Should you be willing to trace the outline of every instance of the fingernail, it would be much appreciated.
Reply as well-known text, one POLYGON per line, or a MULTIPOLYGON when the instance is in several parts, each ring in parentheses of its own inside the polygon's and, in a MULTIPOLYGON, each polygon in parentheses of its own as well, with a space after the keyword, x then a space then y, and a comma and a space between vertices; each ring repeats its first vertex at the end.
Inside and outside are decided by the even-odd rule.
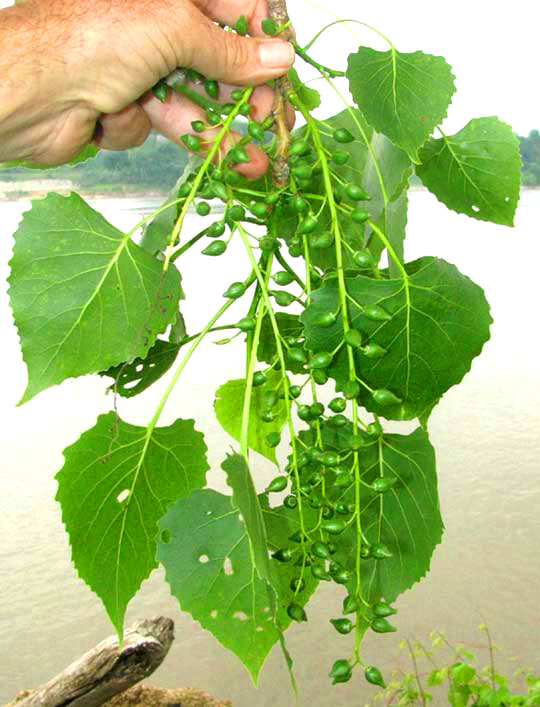
POLYGON ((268 68, 286 68, 294 64, 295 54, 294 48, 290 42, 272 40, 261 43, 259 49, 259 57, 262 65, 268 68))

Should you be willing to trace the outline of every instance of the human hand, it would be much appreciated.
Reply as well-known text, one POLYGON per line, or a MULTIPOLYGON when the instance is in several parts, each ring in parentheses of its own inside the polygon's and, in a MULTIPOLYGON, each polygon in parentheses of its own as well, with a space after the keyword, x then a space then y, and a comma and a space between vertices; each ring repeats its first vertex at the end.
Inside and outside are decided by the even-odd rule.
MULTIPOLYGON (((182 134, 191 131, 191 122, 204 116, 202 110, 183 97, 173 94, 162 104, 147 89, 179 66, 191 67, 213 78, 235 85, 257 85, 286 72, 294 59, 293 48, 282 40, 263 38, 259 23, 268 14, 265 0, 131 0, 27 0, 24 4, 0 12, 1 31, 10 33, 11 56, 1 58, 0 73, 8 76, 0 100, 0 160, 21 159, 44 165, 60 164, 76 156, 87 143, 93 142, 107 149, 125 149, 142 143, 152 127, 178 143, 182 134), (248 18, 250 33, 259 37, 244 38, 221 29, 215 22, 233 25, 242 13, 248 18)), ((271 113, 272 92, 267 86, 259 86, 251 99, 253 117, 259 121, 271 113)), ((249 177, 257 177, 267 169, 266 155, 251 144, 248 149, 252 161, 237 168, 249 177)), ((224 87, 225 100, 230 88, 224 87)))

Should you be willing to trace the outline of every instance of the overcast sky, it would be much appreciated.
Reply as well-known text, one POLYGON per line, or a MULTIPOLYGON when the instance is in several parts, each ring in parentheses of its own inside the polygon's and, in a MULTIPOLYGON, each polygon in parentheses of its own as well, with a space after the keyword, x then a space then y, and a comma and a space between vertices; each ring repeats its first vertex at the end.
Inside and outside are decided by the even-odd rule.
MULTIPOLYGON (((540 89, 538 80, 540 69, 540 3, 536 0, 515 0, 503 3, 490 0, 454 0, 450 3, 431 0, 318 0, 342 18, 350 17, 367 22, 386 34, 400 51, 408 52, 418 50, 443 56, 451 65, 457 78, 457 89, 445 128, 448 133, 458 130, 471 118, 494 115, 511 124, 515 131, 523 135, 536 128, 540 129, 540 89)), ((335 68, 344 68, 348 52, 356 50, 360 43, 382 50, 386 46, 372 32, 357 25, 351 25, 358 36, 354 37, 342 26, 333 27, 313 47, 312 54, 335 68)), ((331 17, 305 0, 288 0, 289 10, 296 27, 300 43, 305 44, 331 17)), ((297 68, 306 76, 302 60, 297 60, 297 68)), ((329 98, 336 112, 341 109, 340 103, 329 98)), ((0 0, 0 8, 12 4, 7 0, 0 0)), ((325 103, 325 114, 332 113, 325 103)))

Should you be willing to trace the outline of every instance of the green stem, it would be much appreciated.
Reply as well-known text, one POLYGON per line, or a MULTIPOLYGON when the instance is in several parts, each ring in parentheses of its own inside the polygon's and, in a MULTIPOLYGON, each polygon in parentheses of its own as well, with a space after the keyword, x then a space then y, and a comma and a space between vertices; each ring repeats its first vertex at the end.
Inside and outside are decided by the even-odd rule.
MULTIPOLYGON (((251 353, 248 359, 248 364, 246 374, 246 386, 243 405, 242 420, 240 442, 240 453, 248 463, 249 459, 249 448, 248 444, 249 428, 249 424, 253 376, 257 360, 257 353, 265 307, 264 305, 259 307, 254 335, 251 344, 251 353)), ((268 269, 265 280, 267 284, 270 267, 268 269)))
POLYGON ((372 26, 364 22, 353 19, 339 19, 328 24, 319 31, 313 38, 302 50, 307 51, 324 32, 328 29, 335 25, 345 23, 349 23, 359 24, 363 26, 377 34, 387 42, 392 49, 395 48, 393 44, 388 37, 378 30, 372 26))
POLYGON ((222 105, 213 101, 191 89, 187 84, 178 83, 171 87, 174 91, 189 99, 189 100, 205 110, 210 109, 220 113, 222 109, 222 105))
POLYGON ((327 73, 331 78, 340 77, 345 77, 346 75, 344 71, 335 70, 321 64, 307 54, 305 50, 301 48, 298 44, 294 43, 293 45, 295 49, 297 55, 301 57, 305 62, 313 66, 318 69, 322 73, 327 73))
POLYGON ((187 212, 197 193, 206 172, 220 148, 223 140, 229 132, 233 122, 239 112, 241 106, 248 102, 254 89, 250 88, 244 94, 241 100, 236 104, 234 109, 227 118, 222 128, 216 137, 212 146, 204 162, 200 168, 194 181, 190 192, 183 206, 170 238, 165 257, 163 269, 167 270, 172 254, 174 246, 180 234, 187 212))
POLYGON ((171 255, 170 262, 176 261, 182 254, 188 250, 206 235, 209 229, 207 228, 201 232, 195 235, 180 248, 171 255))

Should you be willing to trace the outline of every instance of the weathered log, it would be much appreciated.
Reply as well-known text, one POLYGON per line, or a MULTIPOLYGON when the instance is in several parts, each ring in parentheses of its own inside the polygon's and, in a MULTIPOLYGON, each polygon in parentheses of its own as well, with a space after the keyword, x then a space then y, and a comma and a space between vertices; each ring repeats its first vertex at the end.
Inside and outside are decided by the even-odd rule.
POLYGON ((116 636, 110 636, 44 685, 33 690, 20 693, 15 700, 5 707, 99 707, 116 695, 126 690, 155 671, 167 654, 174 637, 174 625, 172 620, 162 617, 136 622, 125 634, 121 650, 116 636))

